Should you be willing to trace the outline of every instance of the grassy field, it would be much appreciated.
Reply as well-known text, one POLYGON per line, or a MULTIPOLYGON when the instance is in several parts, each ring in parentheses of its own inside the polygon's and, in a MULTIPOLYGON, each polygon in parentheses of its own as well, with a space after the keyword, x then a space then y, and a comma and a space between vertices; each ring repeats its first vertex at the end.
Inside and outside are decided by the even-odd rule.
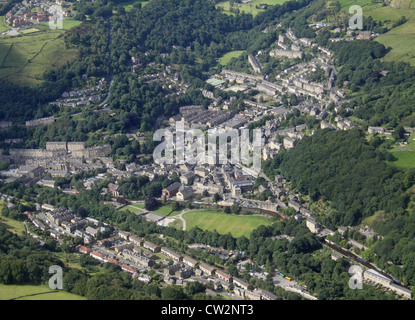
POLYGON ((415 168, 415 151, 396 151, 391 153, 393 156, 399 160, 392 162, 387 162, 390 164, 399 168, 407 169, 410 168, 415 168))
POLYGON ((26 234, 26 230, 24 225, 23 222, 18 221, 10 218, 5 217, 1 215, 1 211, 2 209, 5 205, 4 201, 0 201, 0 225, 4 226, 7 229, 11 232, 20 235, 26 234))
POLYGON ((59 290, 52 290, 46 285, 6 285, 0 284, 0 300, 59 300, 86 300, 86 298, 66 292, 59 290))
MULTIPOLYGON (((273 5, 282 4, 289 0, 253 0, 252 2, 245 4, 236 4, 231 8, 235 9, 239 9, 242 12, 246 13, 250 13, 254 16, 263 11, 265 10, 260 8, 259 9, 259 5, 264 4, 269 5, 273 5)), ((225 1, 217 4, 216 3, 216 8, 222 8, 226 14, 235 14, 231 12, 231 10, 230 1, 225 1)))
POLYGON ((0 33, 1 33, 8 30, 8 27, 5 26, 4 21, 4 16, 0 16, 0 33))
POLYGON ((120 209, 120 211, 124 211, 128 210, 133 213, 138 213, 144 211, 144 205, 136 204, 132 204, 134 205, 129 205, 124 207, 120 209))
MULTIPOLYGON (((165 216, 167 216, 172 210, 172 206, 170 205, 160 205, 155 209, 151 211, 165 216)), ((180 211, 176 212, 179 213, 179 212, 180 211)))
MULTIPOLYGON (((123 207, 119 210, 124 211, 128 210, 133 213, 140 213, 138 212, 148 211, 144 208, 144 204, 134 204, 123 207)), ((168 204, 169 205, 160 205, 155 209, 151 211, 165 216, 167 216, 172 210, 172 206, 168 204)), ((178 214, 182 211, 180 210, 181 211, 176 211, 171 213, 170 216, 173 216, 178 214)))
POLYGON ((247 216, 228 214, 223 212, 209 211, 192 211, 183 215, 183 217, 186 221, 186 227, 188 231, 195 226, 197 226, 202 229, 212 231, 216 229, 218 233, 223 234, 231 233, 234 237, 238 237, 244 235, 248 238, 251 231, 261 225, 268 225, 273 224, 271 220, 262 216, 247 216))
POLYGON ((6 37, 0 38, 0 79, 5 79, 8 81, 20 84, 40 84, 43 80, 43 74, 48 71, 60 67, 68 62, 70 63, 76 59, 79 55, 78 51, 74 49, 66 49, 63 39, 58 37, 67 30, 81 23, 79 21, 69 20, 65 20, 63 25, 64 29, 58 30, 50 30, 46 24, 39 24, 36 29, 41 31, 35 31, 34 28, 25 30, 26 34, 22 36, 6 37))
POLYGON ((130 12, 132 9, 135 3, 141 2, 143 8, 149 1, 132 0, 129 1, 125 1, 121 3, 120 4, 124 7, 126 12, 130 12))
POLYGON ((4 226, 7 229, 11 232, 18 235, 24 235, 26 234, 26 230, 24 225, 23 222, 18 221, 13 219, 0 216, 0 225, 4 226))
POLYGON ((383 219, 384 213, 383 211, 378 211, 380 212, 377 212, 373 215, 366 218, 362 220, 362 225, 366 225, 370 227, 373 227, 373 223, 377 220, 379 220, 379 221, 383 219))
MULTIPOLYGON (((387 33, 381 35, 375 40, 381 43, 387 47, 393 48, 382 60, 389 61, 402 61, 410 63, 411 65, 415 65, 415 17, 412 17, 412 20, 407 21, 406 23, 391 30, 387 33)), ((415 10, 411 9, 410 11, 415 11, 415 10)))
POLYGON ((232 58, 236 58, 240 56, 241 54, 245 52, 245 51, 241 50, 243 51, 231 51, 227 53, 220 58, 219 63, 224 66, 228 64, 231 60, 232 58))
POLYGON ((29 28, 31 29, 26 29, 21 31, 21 33, 25 34, 36 33, 34 32, 39 32, 39 29, 33 28, 29 28))

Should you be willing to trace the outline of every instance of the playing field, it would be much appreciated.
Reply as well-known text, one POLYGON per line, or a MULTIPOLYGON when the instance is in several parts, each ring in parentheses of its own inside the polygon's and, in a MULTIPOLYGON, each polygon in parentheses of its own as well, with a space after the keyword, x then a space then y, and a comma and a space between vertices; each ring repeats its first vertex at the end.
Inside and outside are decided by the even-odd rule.
POLYGON ((229 231, 235 238, 244 235, 249 238, 250 233, 256 228, 261 225, 268 225, 272 224, 272 221, 266 217, 260 216, 247 216, 228 214, 223 212, 211 211, 192 211, 183 215, 183 217, 186 221, 186 229, 189 230, 196 226, 202 229, 211 231, 215 230, 221 234, 227 234, 229 231))
POLYGON ((240 56, 241 54, 245 52, 246 51, 239 51, 235 50, 237 51, 231 51, 227 53, 220 58, 219 63, 224 66, 225 66, 229 63, 232 58, 236 58, 240 56))
POLYGON ((289 0, 253 0, 252 2, 243 4, 239 4, 235 3, 231 8, 230 1, 226 1, 216 4, 216 8, 222 8, 226 14, 234 14, 231 9, 235 10, 238 9, 242 12, 246 13, 250 13, 254 16, 263 11, 265 10, 258 7, 263 4, 269 5, 273 5, 282 4, 289 0))
POLYGON ((60 290, 51 290, 48 286, 44 285, 6 285, 0 284, 0 300, 59 300, 86 300, 86 298, 76 295, 60 290))

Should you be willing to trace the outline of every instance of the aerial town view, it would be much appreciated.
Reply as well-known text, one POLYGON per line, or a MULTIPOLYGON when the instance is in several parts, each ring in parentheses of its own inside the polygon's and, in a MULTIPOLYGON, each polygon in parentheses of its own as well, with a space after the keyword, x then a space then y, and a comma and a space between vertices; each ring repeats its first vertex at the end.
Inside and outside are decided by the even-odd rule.
POLYGON ((270 309, 287 301, 379 300, 412 301, 415 284, 415 0, 403 0, 0 0, 0 300, 113 300, 160 301, 157 314, 189 316, 221 314, 256 315, 260 305, 270 309), (208 301, 204 310, 193 309, 191 302, 208 301), (226 312, 217 306, 234 306, 226 312))

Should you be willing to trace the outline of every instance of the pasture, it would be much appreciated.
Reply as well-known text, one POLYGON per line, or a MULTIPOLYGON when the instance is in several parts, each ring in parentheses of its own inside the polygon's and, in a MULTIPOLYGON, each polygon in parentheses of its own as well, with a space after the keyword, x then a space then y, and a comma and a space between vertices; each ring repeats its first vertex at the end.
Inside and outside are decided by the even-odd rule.
POLYGON ((239 9, 241 11, 239 12, 249 13, 255 16, 259 13, 265 10, 261 8, 261 5, 273 5, 282 4, 288 0, 254 0, 249 3, 243 3, 239 4, 235 3, 232 7, 229 1, 224 1, 217 4, 216 3, 216 8, 221 8, 225 14, 234 14, 233 10, 239 9))

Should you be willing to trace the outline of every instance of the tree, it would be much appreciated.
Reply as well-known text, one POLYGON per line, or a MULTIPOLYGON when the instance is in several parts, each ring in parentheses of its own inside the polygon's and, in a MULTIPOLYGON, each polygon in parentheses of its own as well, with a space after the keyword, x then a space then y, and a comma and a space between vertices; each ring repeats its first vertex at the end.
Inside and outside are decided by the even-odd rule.
POLYGON ((179 203, 175 201, 175 202, 172 203, 172 210, 175 211, 179 210, 180 209, 180 205, 179 203))
POLYGON ((394 137, 392 138, 399 139, 404 139, 405 135, 405 129, 401 126, 400 125, 396 127, 392 135, 394 137))
POLYGON ((156 199, 153 197, 147 197, 145 200, 145 209, 150 211, 156 208, 157 204, 158 204, 156 199))
POLYGON ((172 286, 172 285, 162 289, 161 298, 164 300, 183 300, 187 297, 182 288, 176 286, 172 286))
POLYGON ((230 209, 233 214, 239 214, 241 210, 241 209, 238 203, 234 203, 231 207, 231 209, 230 209))
POLYGON ((219 194, 217 193, 216 192, 213 196, 214 202, 218 202, 221 198, 219 194))

